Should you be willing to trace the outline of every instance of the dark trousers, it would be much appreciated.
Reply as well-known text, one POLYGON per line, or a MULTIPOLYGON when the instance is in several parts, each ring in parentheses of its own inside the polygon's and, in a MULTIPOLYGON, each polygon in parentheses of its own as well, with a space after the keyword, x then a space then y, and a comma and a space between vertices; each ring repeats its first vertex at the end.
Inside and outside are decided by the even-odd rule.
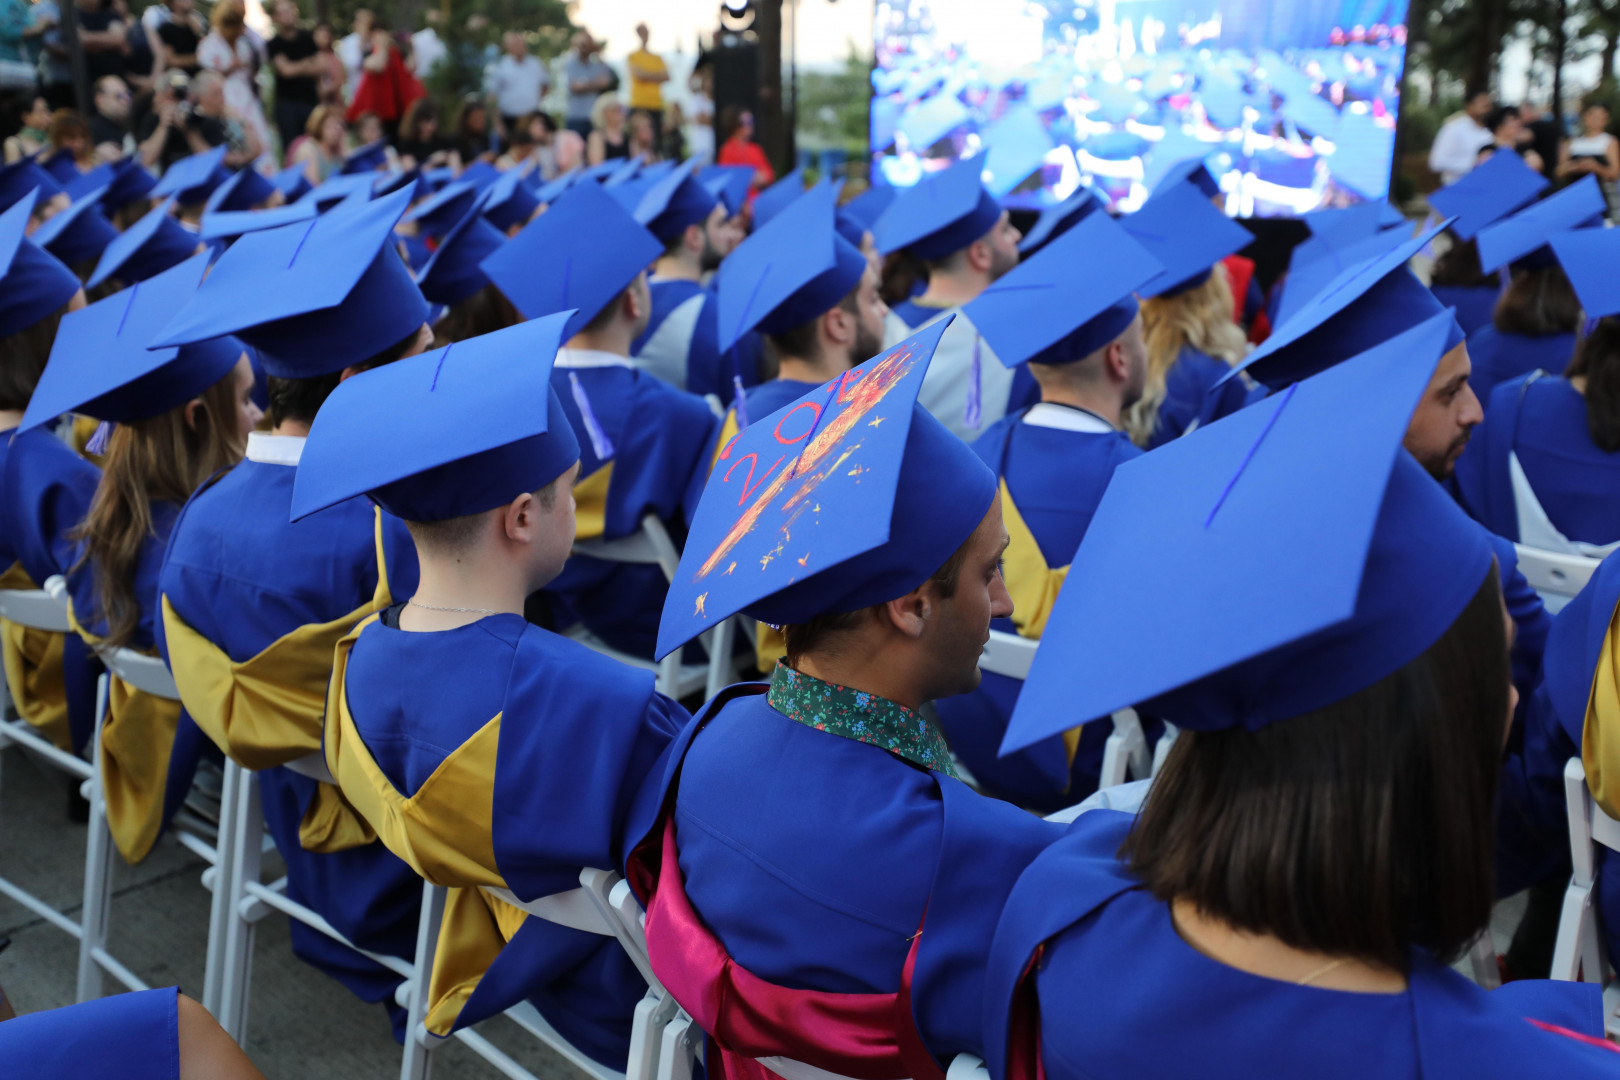
POLYGON ((298 138, 305 133, 306 124, 315 106, 315 102, 292 100, 283 100, 278 98, 275 103, 274 118, 280 139, 283 153, 298 138))

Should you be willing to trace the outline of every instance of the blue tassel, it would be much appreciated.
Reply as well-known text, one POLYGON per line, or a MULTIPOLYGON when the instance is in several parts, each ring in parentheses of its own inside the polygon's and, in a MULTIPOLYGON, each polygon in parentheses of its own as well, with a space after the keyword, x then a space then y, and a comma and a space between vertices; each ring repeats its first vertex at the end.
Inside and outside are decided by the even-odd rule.
POLYGON ((86 445, 86 453, 100 457, 106 453, 114 425, 106 421, 100 421, 86 445))
POLYGON ((734 374, 732 379, 734 391, 733 407, 739 432, 749 425, 746 403, 745 390, 740 375, 734 374))
POLYGON ((610 439, 595 415, 585 390, 576 373, 571 371, 569 377, 572 396, 579 410, 594 453, 599 461, 608 461, 614 457, 615 449, 610 439))
POLYGON ((971 380, 968 388, 964 413, 964 420, 967 427, 977 430, 981 426, 982 414, 981 370, 981 339, 976 331, 971 360, 970 376, 971 380))

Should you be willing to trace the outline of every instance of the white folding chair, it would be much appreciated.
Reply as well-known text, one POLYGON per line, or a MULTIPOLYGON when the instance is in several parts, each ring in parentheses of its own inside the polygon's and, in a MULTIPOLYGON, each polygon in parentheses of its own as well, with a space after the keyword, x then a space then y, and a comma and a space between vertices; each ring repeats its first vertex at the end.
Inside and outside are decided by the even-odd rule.
MULTIPOLYGON (((24 627, 56 633, 71 633, 65 597, 65 584, 61 576, 52 576, 40 590, 0 590, 0 618, 24 627)), ((0 716, 0 751, 13 744, 26 748, 40 759, 82 782, 90 780, 92 770, 91 763, 58 748, 21 717, 9 721, 0 716)), ((0 893, 77 939, 83 939, 82 925, 5 877, 0 877, 0 893)), ((13 700, 19 698, 20 688, 11 688, 13 700)))
POLYGON ((989 1073, 983 1060, 973 1055, 965 1054, 958 1054, 949 1064, 946 1074, 946 1080, 989 1080, 989 1073))
MULTIPOLYGON (((735 633, 734 620, 727 619, 699 639, 709 658, 707 665, 687 665, 682 663, 679 649, 655 663, 614 650, 581 626, 570 628, 566 635, 629 666, 657 672, 659 692, 678 700, 702 689, 706 698, 711 698, 735 679, 736 670, 731 657, 735 633)), ((656 515, 647 515, 642 521, 639 531, 629 536, 613 540, 577 540, 573 546, 573 554, 616 563, 659 566, 667 581, 674 581, 681 555, 656 515)))
POLYGON ((1601 563, 1601 559, 1582 555, 1551 551, 1515 544, 1519 569, 1531 586, 1540 594, 1549 613, 1556 614, 1581 590, 1601 563))
POLYGON ((1616 1007, 1620 1002, 1620 985, 1613 980, 1613 971, 1602 942, 1600 919, 1595 902, 1597 860, 1596 845, 1620 852, 1620 822, 1609 816, 1591 798, 1581 760, 1575 757, 1566 763, 1564 776, 1572 861, 1571 883, 1567 889, 1557 932, 1551 977, 1558 980, 1594 982, 1604 986, 1605 1030, 1612 1036, 1620 1035, 1620 1021, 1616 1017, 1616 1007))

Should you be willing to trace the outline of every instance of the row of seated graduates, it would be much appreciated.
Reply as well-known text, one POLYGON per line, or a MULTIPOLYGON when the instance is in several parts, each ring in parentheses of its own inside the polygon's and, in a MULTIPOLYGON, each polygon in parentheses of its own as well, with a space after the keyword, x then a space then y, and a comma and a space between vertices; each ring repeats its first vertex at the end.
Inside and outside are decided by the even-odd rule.
MULTIPOLYGON (((1103 308, 1102 313, 1085 317, 1078 328, 1062 330, 1064 336, 1073 335, 1073 340, 1067 342, 1065 348, 1059 350, 1069 362, 1063 362, 1057 355, 1044 355, 1035 360, 1036 366, 1032 371, 1040 372, 1044 369, 1061 368, 1072 366, 1083 367, 1094 359, 1102 359, 1102 365, 1095 365, 1111 376, 1114 368, 1120 369, 1120 380, 1127 385, 1120 396, 1126 400, 1134 396, 1129 384, 1138 377, 1144 366, 1142 353, 1140 325, 1136 321, 1135 301, 1127 296, 1099 297, 1094 283, 1088 286, 1078 282, 1074 276, 1066 272, 1071 262, 1058 256, 1063 253, 1071 258, 1077 252, 1091 252, 1099 249, 1095 246, 1110 241, 1117 243, 1117 238, 1105 238, 1102 234, 1105 225, 1113 224, 1103 217, 1099 217, 1087 231, 1075 231, 1074 236, 1063 249, 1058 249, 1043 265, 1032 259, 1026 267, 1031 273, 1040 272, 1049 276, 1054 287, 1073 287, 1083 294, 1089 289, 1094 290, 1088 301, 1103 308), (1123 309, 1129 309, 1122 327, 1119 320, 1123 309)), ((853 337, 861 322, 868 322, 866 329, 870 331, 869 319, 864 318, 877 307, 871 296, 871 282, 865 259, 855 259, 860 254, 846 243, 835 242, 832 266, 826 270, 819 266, 811 268, 820 272, 811 276, 810 285, 820 284, 824 290, 842 286, 832 293, 818 293, 813 289, 808 290, 808 295, 798 295, 802 290, 797 290, 777 304, 770 304, 771 295, 761 287, 754 285, 758 310, 750 312, 748 303, 744 302, 733 306, 730 310, 742 312, 735 327, 728 325, 727 330, 734 334, 759 326, 774 336, 791 336, 788 332, 807 321, 801 317, 808 312, 814 320, 816 308, 826 300, 836 300, 825 311, 825 325, 818 325, 816 331, 818 343, 824 333, 828 339, 835 339, 841 326, 853 337), (837 311, 847 311, 843 301, 853 292, 854 319, 850 321, 837 311), (760 323, 779 313, 783 319, 796 319, 799 321, 760 323), (741 326, 748 321, 751 314, 759 321, 748 327, 741 326), (845 324, 854 322, 857 326, 852 329, 845 324), (829 274, 833 275, 830 280, 820 280, 829 274)), ((568 323, 555 330, 560 341, 571 341, 578 336, 581 330, 590 331, 590 324, 599 320, 588 317, 581 319, 577 310, 593 311, 595 307, 590 306, 596 298, 589 291, 592 287, 607 294, 607 309, 612 317, 599 323, 597 329, 617 321, 629 322, 633 326, 638 320, 637 306, 646 307, 637 295, 642 291, 636 281, 647 262, 646 253, 651 247, 638 254, 632 243, 624 253, 625 259, 633 268, 628 272, 632 283, 627 287, 621 282, 612 282, 613 272, 597 273, 583 266, 574 267, 573 272, 581 275, 583 293, 570 292, 570 285, 575 279, 568 272, 561 276, 560 302, 579 306, 568 323), (605 284, 601 281, 592 281, 593 276, 607 279, 605 284)), ((333 239, 351 242, 332 245, 329 251, 346 250, 360 254, 351 258, 366 257, 372 260, 362 267, 361 279, 364 283, 375 270, 384 281, 389 277, 398 278, 398 274, 383 274, 396 269, 391 261, 383 256, 387 255, 393 223, 406 201, 406 196, 395 196, 393 205, 384 201, 384 206, 369 214, 357 209, 351 212, 361 216, 351 219, 342 215, 332 219, 333 239), (371 243, 354 243, 354 233, 366 229, 372 230, 367 235, 377 234, 371 243), (346 231, 336 232, 340 224, 346 231), (380 222, 384 227, 378 228, 380 222)), ((250 345, 250 352, 258 354, 262 363, 275 352, 292 353, 297 351, 291 344, 295 341, 306 347, 316 340, 320 341, 323 347, 336 346, 335 351, 348 348, 350 343, 341 337, 344 331, 353 329, 358 321, 353 318, 354 310, 347 312, 348 318, 336 320, 330 307, 322 307, 320 315, 302 315, 316 320, 320 333, 316 338, 311 327, 301 326, 295 328, 293 324, 285 321, 289 316, 281 315, 274 321, 278 324, 261 334, 254 333, 260 324, 235 328, 250 345), (263 343, 252 342, 253 337, 262 337, 263 343), (294 329, 305 336, 300 339, 294 329)), ((758 242, 750 252, 754 259, 752 266, 757 270, 770 268, 773 263, 779 267, 790 261, 781 251, 792 246, 783 242, 783 238, 800 237, 805 234, 800 227, 804 224, 804 216, 816 209, 818 202, 827 202, 825 194, 814 198, 806 197, 805 207, 792 217, 784 218, 784 223, 773 235, 763 231, 753 239, 758 242)), ((181 343, 182 347, 189 348, 207 341, 218 341, 222 336, 218 300, 210 297, 211 303, 200 301, 187 309, 193 313, 190 322, 195 325, 188 325, 184 313, 176 321, 181 325, 178 330, 171 329, 163 340, 181 343), (182 341, 187 335, 204 335, 193 341, 182 341)), ((597 411, 590 406, 591 397, 588 393, 583 395, 585 404, 581 405, 581 395, 574 391, 579 383, 577 377, 564 379, 555 378, 560 373, 553 371, 554 385, 558 391, 557 405, 567 414, 567 402, 572 398, 579 415, 579 422, 569 424, 570 429, 579 432, 577 442, 582 449, 589 445, 593 453, 597 450, 597 441, 606 431, 598 416, 593 422, 586 419, 597 411)), ((265 284, 267 266, 279 265, 264 259, 258 267, 247 261, 247 253, 253 249, 249 244, 235 263, 224 262, 215 270, 221 276, 208 278, 208 288, 222 290, 215 295, 242 296, 244 282, 257 280, 265 284), (237 270, 235 277, 226 271, 237 270)), ((386 286, 380 281, 371 281, 367 290, 356 284, 342 302, 357 301, 363 297, 356 295, 364 292, 369 303, 355 310, 364 311, 369 318, 364 322, 384 324, 398 329, 414 317, 411 310, 405 310, 403 320, 396 319, 388 302, 380 297, 387 296, 386 286), (381 317, 384 311, 390 312, 387 318, 381 317)), ((1015 292, 1011 282, 999 297, 994 291, 986 299, 990 302, 976 312, 971 310, 965 314, 976 325, 982 324, 983 335, 992 345, 1002 340, 1007 343, 1000 351, 1012 358, 1018 355, 1018 339, 1007 339, 1005 325, 999 332, 993 328, 996 323, 994 307, 1015 292)), ((304 224, 301 229, 283 226, 276 239, 292 247, 286 251, 291 255, 290 264, 297 261, 296 251, 305 243, 319 237, 329 243, 319 227, 322 218, 314 225, 304 224)), ((446 513, 453 518, 466 515, 448 511, 463 511, 465 506, 454 503, 446 510, 429 506, 412 506, 410 493, 402 494, 405 501, 400 503, 401 515, 407 520, 418 520, 446 513)), ((584 209, 580 213, 593 215, 591 235, 600 241, 601 219, 607 205, 591 198, 588 186, 572 201, 584 209)), ((1149 288, 1149 282, 1166 274, 1163 264, 1154 262, 1151 255, 1138 264, 1143 268, 1152 270, 1124 288, 1126 293, 1149 288)), ((545 303, 545 298, 531 299, 526 306, 523 299, 523 287, 516 278, 509 278, 510 284, 503 289, 520 298, 513 302, 527 314, 533 314, 535 309, 545 303)), ((774 611, 767 613, 779 617, 767 620, 782 625, 796 625, 804 616, 804 606, 802 602, 796 607, 790 603, 787 611, 774 611)), ((556 230, 565 230, 569 225, 568 214, 560 212, 554 215, 548 214, 535 223, 556 230)), ((395 786, 407 791, 415 786, 410 780, 411 762, 399 762, 400 776, 389 776, 395 786)), ((830 236, 835 229, 836 221, 829 204, 823 208, 827 211, 821 224, 820 234, 830 236)), ((419 321, 410 341, 402 343, 401 353, 423 344, 423 333, 419 321)), ((137 306, 134 302, 136 298, 132 295, 125 302, 125 310, 121 314, 120 322, 124 322, 130 314, 142 309, 144 305, 137 306)), ((920 549, 917 553, 909 550, 909 546, 891 540, 891 546, 903 548, 905 558, 915 558, 927 550, 927 545, 915 545, 920 549)), ((493 260, 488 268, 491 280, 500 281, 502 272, 500 260, 493 260)), ((536 250, 555 252, 559 249, 555 242, 556 235, 569 235, 565 231, 550 235, 548 242, 536 250)), ((965 217, 981 211, 982 196, 976 194, 965 217)), ((1031 313, 1026 307, 1011 320, 1015 324, 1030 321, 1031 313)), ((565 348, 559 356, 571 351, 585 351, 580 346, 589 344, 592 339, 588 337, 582 342, 574 342, 572 349, 565 348)), ((129 403, 115 404, 104 402, 100 405, 103 410, 130 408, 129 403)), ((236 311, 225 317, 239 321, 245 318, 251 319, 253 314, 236 311)), ((1062 405, 1061 397, 1063 392, 1059 390, 1050 395, 1054 400, 1042 404, 1062 405)), ((383 515, 372 509, 371 514, 374 518, 373 535, 382 527, 374 524, 382 520, 383 515)), ((192 520, 197 506, 205 505, 199 500, 187 509, 187 521, 192 520)), ((760 281, 764 275, 756 274, 745 277, 739 272, 735 277, 741 280, 760 281)), ((1004 229, 1005 223, 998 212, 993 221, 993 229, 1004 229)), ((534 259, 530 258, 520 269, 532 276, 534 259)), ((716 303, 721 313, 726 311, 723 287, 718 295, 722 298, 716 303)), ((458 497, 466 495, 461 489, 469 487, 462 476, 463 483, 449 486, 458 490, 458 497)), ((499 792, 500 763, 497 758, 495 770, 495 789, 499 792)), ((268 246, 277 230, 271 229, 266 234, 265 240, 261 247, 268 246)), ((479 724, 485 724, 493 713, 485 710, 479 724)), ((681 177, 676 187, 686 186, 690 177, 681 177)), ((717 446, 714 452, 717 456, 725 453, 726 446, 717 446)), ((542 230, 529 234, 538 238, 547 237, 546 233, 542 230)), ((372 552, 386 550, 385 545, 373 544, 372 552)), ((92 396, 99 398, 107 396, 105 387, 92 396)), ((257 462, 263 464, 286 464, 272 459, 257 462)), ((561 373, 575 374, 559 362, 557 367, 562 369, 561 373)), ((251 417, 247 405, 241 407, 242 415, 251 417)), ((744 258, 737 265, 745 269, 750 261, 744 258)), ((279 379, 295 380, 296 376, 275 375, 279 379)), ((173 620, 165 617, 164 626, 176 625, 173 620)), ((438 495, 444 495, 443 488, 434 487, 433 491, 438 495)), ((1081 306, 1071 309, 1087 315, 1085 308, 1081 306)), ((401 284, 399 288, 400 296, 409 296, 401 284)), ((275 443, 266 446, 267 454, 274 451, 275 443)), ((144 401, 140 407, 151 408, 154 403, 144 401)), ((327 738, 331 739, 332 726, 327 724, 327 738)), ((882 587, 887 588, 893 587, 891 581, 885 580, 882 587)), ((919 386, 914 389, 914 394, 920 395, 924 388, 919 386)), ((993 245, 998 238, 993 235, 986 245, 993 245)), ((1168 284, 1179 285, 1182 281, 1173 278, 1168 284)), ((1018 362, 1028 362, 1029 356, 1018 357, 1018 362)), ((232 370, 232 378, 239 378, 241 372, 232 370)), ((886 229, 876 228, 873 234, 884 233, 886 229)), ((559 211, 572 203, 559 203, 559 211)), ((325 267, 327 261, 323 259, 315 265, 325 267)), ((1455 350, 1447 350, 1447 357, 1455 356, 1455 350)), ((1092 411, 1080 405, 1076 411, 1092 411)), ((650 710, 655 713, 662 713, 663 707, 650 710)), ((368 332, 381 332, 374 325, 368 332)), ((669 727, 665 725, 652 724, 652 728, 669 727)), ((950 328, 947 324, 939 329, 948 332, 950 328)), ((434 483, 439 484, 445 479, 442 475, 434 483)), ((549 312, 534 314, 539 319, 549 312)), ((489 774, 487 770, 482 773, 487 782, 489 774)), ((487 732, 487 727, 480 726, 477 730, 487 732)), ((181 664, 176 661, 177 677, 181 664)), ((175 660, 171 644, 171 663, 175 660)), ((386 500, 378 499, 384 506, 388 505, 386 500)), ((1291 378, 1296 379, 1300 377, 1297 371, 1291 378)), ((824 601, 828 597, 820 596, 817 601, 824 601)), ((188 286, 196 287, 194 278, 188 286)), ((1081 433, 1098 434, 1102 432, 1091 431, 1081 433)), ((1394 265, 1405 264, 1404 258, 1394 265)), ((343 275, 338 272, 337 277, 341 282, 343 275)), ((838 602, 842 603, 848 597, 841 597, 838 602)), ((315 251, 318 255, 322 249, 318 246, 315 251)), ((606 352, 606 349, 596 349, 595 352, 606 352)), ((87 402, 79 402, 80 407, 86 406, 87 402)), ((372 489, 371 494, 376 498, 377 492, 372 489)), ((703 605, 700 601, 697 609, 702 610, 703 605)), ((583 365, 579 370, 591 370, 583 365)), ((599 463, 603 455, 596 454, 599 463)), ((937 758, 932 758, 937 763, 944 764, 937 758)), ((299 271, 304 271, 306 267, 298 266, 299 271)), ((789 678, 784 677, 784 682, 792 682, 789 678)), ((1013 614, 1003 610, 1002 615, 1013 614)), ((790 671, 794 669, 777 669, 781 671, 790 671)), ((256 654, 250 654, 248 659, 252 659, 256 654)), ((260 251, 261 261, 265 253, 260 251)), ((472 497, 476 502, 480 495, 472 497)), ((578 222, 573 225, 578 231, 578 222)), ((1041 427, 1038 423, 1029 426, 1041 427)), ((167 315, 173 312, 159 312, 167 315)), ((854 595, 861 595, 857 589, 854 595)), ((442 447, 436 452, 444 452, 442 447)), ((728 478, 722 483, 730 483, 728 478)), ((171 598, 169 606, 174 606, 171 598)), ((166 590, 165 598, 170 597, 166 590)), ((643 705, 644 712, 649 708, 643 705)), ((1050 370, 1043 372, 1051 375, 1050 370)), ((795 206, 800 200, 794 200, 795 206)), ((422 774, 417 775, 418 782, 422 774)), ((885 572, 892 574, 892 569, 885 572)), ((495 797, 500 801, 500 794, 495 797)), ((532 886, 527 891, 534 891, 532 886)))

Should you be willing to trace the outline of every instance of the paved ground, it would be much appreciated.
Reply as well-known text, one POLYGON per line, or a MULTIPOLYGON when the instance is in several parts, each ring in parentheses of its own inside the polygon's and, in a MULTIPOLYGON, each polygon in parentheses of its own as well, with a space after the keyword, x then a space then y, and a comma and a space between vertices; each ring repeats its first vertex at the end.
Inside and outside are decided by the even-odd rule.
MULTIPOLYGON (((337 1080, 384 1080, 398 1076, 401 1055, 381 1006, 365 1005, 333 981, 293 957, 285 918, 274 914, 257 926, 247 1051, 270 1080, 322 1077, 337 1080)), ((205 864, 171 840, 165 840, 144 863, 131 869, 117 859, 110 950, 152 985, 177 985, 194 997, 202 996, 209 895, 199 882, 205 864)), ((66 783, 11 749, 0 754, 0 873, 66 912, 77 914, 81 899, 85 827, 68 821, 66 783)), ((11 937, 11 946, 0 953, 0 984, 20 1012, 57 1007, 75 1000, 76 943, 70 937, 4 897, 0 897, 0 932, 11 937)), ((584 1075, 500 1019, 484 1033, 544 1080, 576 1080, 584 1075)), ((457 1042, 438 1050, 433 1072, 438 1080, 493 1080, 501 1074, 457 1042)))

